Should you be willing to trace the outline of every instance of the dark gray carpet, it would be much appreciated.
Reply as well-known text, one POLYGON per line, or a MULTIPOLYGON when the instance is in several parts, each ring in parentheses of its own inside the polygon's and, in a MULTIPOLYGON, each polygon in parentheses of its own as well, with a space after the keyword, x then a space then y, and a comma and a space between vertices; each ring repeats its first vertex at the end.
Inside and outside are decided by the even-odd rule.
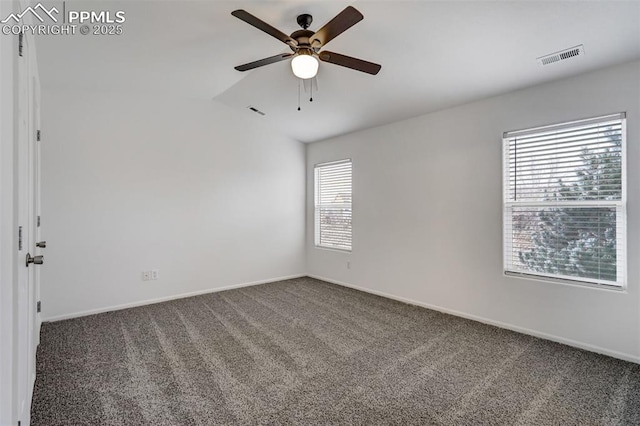
POLYGON ((268 425, 290 424, 313 425, 346 424, 369 425, 640 425, 640 365, 633 364, 311 279, 304 278, 211 294, 43 325, 32 417, 32 425, 268 425))

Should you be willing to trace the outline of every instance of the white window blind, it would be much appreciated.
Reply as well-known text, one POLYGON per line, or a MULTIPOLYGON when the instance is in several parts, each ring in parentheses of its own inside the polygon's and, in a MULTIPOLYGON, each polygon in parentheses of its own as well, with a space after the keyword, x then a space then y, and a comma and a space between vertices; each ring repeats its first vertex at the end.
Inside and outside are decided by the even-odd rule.
POLYGON ((315 176, 315 242, 316 246, 350 251, 352 247, 352 163, 350 159, 335 162, 316 165, 314 170, 315 176))
POLYGON ((504 159, 504 266, 506 274, 543 277, 599 285, 621 287, 625 285, 626 261, 625 114, 613 115, 540 128, 505 133, 503 141, 504 159))

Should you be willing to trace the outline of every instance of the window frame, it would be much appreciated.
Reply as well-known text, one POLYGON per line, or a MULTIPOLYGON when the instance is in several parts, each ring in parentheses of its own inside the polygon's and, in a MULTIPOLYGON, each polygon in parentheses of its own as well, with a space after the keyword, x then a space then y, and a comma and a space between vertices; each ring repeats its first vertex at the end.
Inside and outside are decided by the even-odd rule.
POLYGON ((346 158, 344 159, 320 163, 315 164, 313 169, 314 183, 314 247, 319 249, 328 250, 332 250, 345 253, 351 253, 353 249, 353 223, 351 223, 351 228, 349 244, 350 245, 350 249, 334 246, 321 244, 321 226, 319 218, 319 209, 321 208, 318 176, 318 172, 322 167, 340 165, 338 164, 349 163, 351 166, 351 200, 350 205, 351 217, 351 221, 353 221, 353 162, 351 158, 346 158))
POLYGON ((512 131, 504 132, 502 136, 502 159, 503 163, 502 186, 502 217, 503 272, 503 276, 532 280, 572 285, 625 292, 628 284, 628 255, 627 244, 628 240, 627 211, 627 135, 626 112, 605 115, 512 131), (510 164, 509 155, 509 140, 516 136, 523 136, 555 130, 569 129, 590 124, 610 121, 620 119, 621 148, 621 191, 620 200, 602 201, 587 200, 579 201, 517 201, 509 200, 509 168, 510 164), (621 264, 617 264, 617 276, 624 277, 615 283, 606 280, 583 277, 577 277, 530 271, 518 271, 510 267, 507 255, 512 243, 508 238, 511 233, 506 229, 511 220, 510 208, 517 207, 585 207, 589 205, 606 208, 616 207, 616 242, 622 235, 622 241, 619 250, 624 258, 621 264))

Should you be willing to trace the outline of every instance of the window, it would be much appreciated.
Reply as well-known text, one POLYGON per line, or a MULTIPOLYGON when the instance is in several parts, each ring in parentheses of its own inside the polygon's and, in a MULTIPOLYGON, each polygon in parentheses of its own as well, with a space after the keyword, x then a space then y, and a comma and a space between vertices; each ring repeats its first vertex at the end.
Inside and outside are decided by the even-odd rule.
POLYGON ((315 177, 315 245, 320 247, 351 251, 352 243, 352 163, 350 159, 335 162, 316 165, 314 169, 315 177))
POLYGON ((503 141, 504 155, 504 271, 510 275, 532 276, 607 286, 623 287, 625 283, 626 261, 625 113, 526 130, 505 133, 503 141))

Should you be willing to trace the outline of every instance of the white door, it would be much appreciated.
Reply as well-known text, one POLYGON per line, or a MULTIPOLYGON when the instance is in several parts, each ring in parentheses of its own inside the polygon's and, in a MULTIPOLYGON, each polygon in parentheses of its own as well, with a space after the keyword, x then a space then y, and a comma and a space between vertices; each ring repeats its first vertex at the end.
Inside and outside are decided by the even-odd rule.
MULTIPOLYGON (((34 63, 34 71, 31 76, 33 87, 32 100, 33 98, 33 106, 35 139, 33 165, 33 186, 35 222, 34 226, 35 232, 35 256, 43 256, 46 245, 46 241, 42 240, 41 192, 41 140, 40 99, 40 89, 39 76, 34 63)), ((40 309, 40 287, 41 267, 34 267, 34 295, 37 307, 35 315, 34 344, 34 353, 40 341, 40 328, 42 323, 40 309)), ((35 366, 34 369, 33 379, 35 380, 35 366)), ((31 58, 35 57, 34 51, 31 58)), ((35 364, 35 357, 33 361, 35 364)))
POLYGON ((36 183, 39 178, 36 134, 39 120, 37 116, 38 84, 34 53, 30 48, 31 41, 29 37, 24 37, 22 41, 22 55, 18 60, 18 89, 17 176, 18 192, 17 196, 18 208, 19 240, 16 291, 17 298, 15 318, 17 323, 15 340, 16 356, 15 384, 18 419, 22 425, 28 425, 30 421, 30 407, 35 375, 35 355, 38 341, 39 325, 36 309, 37 296, 36 279, 36 270, 41 262, 36 256, 37 220, 37 209, 39 205, 36 183))

